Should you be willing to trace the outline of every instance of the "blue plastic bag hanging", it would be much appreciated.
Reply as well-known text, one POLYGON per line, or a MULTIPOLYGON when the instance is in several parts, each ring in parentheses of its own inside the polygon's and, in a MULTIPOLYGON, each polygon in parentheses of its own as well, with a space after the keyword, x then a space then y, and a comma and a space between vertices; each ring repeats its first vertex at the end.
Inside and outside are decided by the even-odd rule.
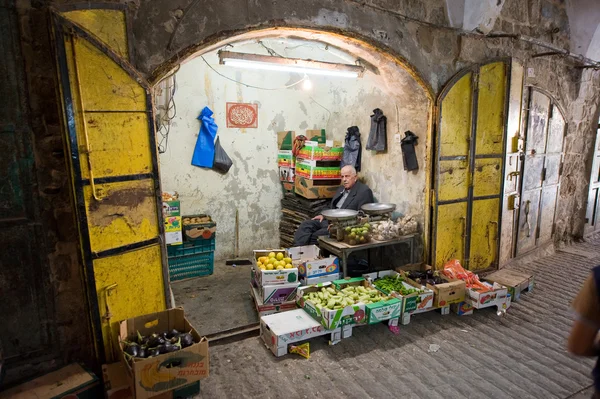
POLYGON ((212 168, 214 159, 215 149, 215 139, 218 127, 215 122, 213 116, 212 118, 213 112, 209 107, 204 107, 198 118, 201 122, 200 130, 192 158, 192 165, 202 167, 212 168))

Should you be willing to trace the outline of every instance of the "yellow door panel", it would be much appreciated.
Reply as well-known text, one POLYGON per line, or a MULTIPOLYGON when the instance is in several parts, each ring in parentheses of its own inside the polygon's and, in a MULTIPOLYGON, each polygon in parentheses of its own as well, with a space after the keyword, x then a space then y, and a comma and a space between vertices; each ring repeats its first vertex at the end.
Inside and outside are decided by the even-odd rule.
MULTIPOLYGON (((153 145, 150 141, 150 135, 147 114, 138 112, 134 113, 118 112, 120 113, 85 113, 86 122, 93 172, 94 178, 151 173, 152 169, 152 157, 153 145)), ((78 134, 82 161, 82 174, 83 178, 89 178, 89 173, 86 150, 84 145, 85 141, 84 133, 78 134)))
POLYGON ((499 154, 503 153, 503 147, 504 127, 506 123, 505 107, 506 101, 506 65, 503 61, 490 64, 480 67, 478 102, 477 113, 476 152, 478 155, 487 154, 499 154))
POLYGON ((469 270, 474 271, 488 268, 496 262, 496 255, 498 252, 498 244, 499 240, 498 231, 498 222, 500 198, 495 198, 486 200, 477 200, 473 201, 473 215, 470 236, 470 243, 469 270))
POLYGON ((56 47, 67 143, 70 151, 73 186, 86 273, 97 355, 102 362, 113 360, 113 347, 117 342, 111 339, 111 329, 119 320, 166 309, 168 299, 165 295, 168 282, 164 280, 166 266, 163 262, 162 246, 157 243, 164 228, 158 200, 160 188, 155 179, 158 175, 155 143, 149 122, 153 118, 148 88, 130 67, 126 70, 119 65, 127 65, 123 60, 114 61, 99 40, 103 40, 121 56, 127 55, 127 43, 122 14, 103 10, 87 10, 90 12, 70 12, 69 18, 76 26, 56 14, 54 27, 58 37, 56 47), (81 27, 91 30, 82 32, 81 27))
POLYGON ((457 259, 461 260, 464 258, 465 238, 464 236, 466 227, 467 206, 467 202, 461 202, 452 204, 438 205, 435 241, 436 254, 435 267, 440 270, 448 260, 457 259))
POLYGON ((120 10, 88 9, 86 10, 76 10, 63 13, 64 16, 71 21, 78 24, 86 30, 93 34, 124 59, 128 58, 128 52, 125 13, 120 10))
POLYGON ((435 201, 436 208, 434 224, 432 261, 438 269, 449 259, 457 259, 469 270, 481 270, 497 265, 499 246, 499 221, 504 167, 507 93, 508 69, 506 62, 496 62, 481 66, 473 66, 454 79, 451 87, 442 91, 439 107, 438 153, 436 158, 435 201), (477 95, 476 113, 476 124, 472 121, 475 95, 477 95))
POLYGON ((474 197, 479 197, 483 196, 496 195, 500 194, 502 178, 502 158, 484 158, 475 160, 474 181, 473 193, 474 197))
POLYGON ((99 252, 133 243, 137 243, 152 239, 159 235, 159 230, 156 207, 156 200, 153 180, 143 180, 111 183, 96 185, 96 189, 103 196, 100 202, 92 198, 91 186, 85 186, 84 190, 90 238, 90 244, 92 252, 99 252))
POLYGON ((467 73, 455 83, 453 87, 447 93, 442 102, 442 110, 440 131, 444 133, 440 135, 440 151, 439 156, 462 156, 468 154, 469 150, 469 138, 471 134, 472 94, 472 73, 467 73))
POLYGON ((161 250, 159 245, 155 245, 109 257, 94 260, 93 264, 96 286, 96 291, 99 301, 99 306, 102 317, 102 324, 104 345, 108 361, 117 361, 117 359, 111 359, 111 353, 118 344, 115 334, 119 321, 136 316, 155 312, 166 307, 162 275, 161 250), (107 301, 110 312, 110 324, 105 316, 107 312, 107 301), (112 335, 112 342, 108 340, 112 335))
MULTIPOLYGON (((146 90, 117 64, 89 42, 83 39, 75 39, 75 55, 78 61, 77 66, 82 99, 85 111, 96 110, 127 111, 146 111, 147 107, 146 90)), ((71 80, 75 82, 75 75, 71 80)))
POLYGON ((439 161, 439 182, 438 201, 446 201, 455 200, 468 197, 469 180, 468 169, 468 164, 466 160, 450 160, 448 161, 439 161))

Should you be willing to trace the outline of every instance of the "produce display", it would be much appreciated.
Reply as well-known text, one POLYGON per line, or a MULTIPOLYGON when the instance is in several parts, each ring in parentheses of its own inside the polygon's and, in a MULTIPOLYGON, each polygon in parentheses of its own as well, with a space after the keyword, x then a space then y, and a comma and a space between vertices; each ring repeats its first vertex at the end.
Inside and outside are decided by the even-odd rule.
POLYGON ((371 235, 371 225, 368 223, 363 223, 365 224, 354 226, 349 226, 344 229, 344 242, 350 245, 357 245, 367 243, 370 241, 371 235))
POLYGON ((320 291, 307 293, 303 297, 304 300, 313 302, 318 309, 336 310, 359 303, 364 304, 368 304, 390 299, 390 298, 374 288, 369 288, 361 286, 350 286, 337 291, 331 287, 323 287, 320 291))
POLYGON ((137 336, 133 336, 121 342, 124 344, 123 349, 125 356, 128 360, 154 357, 166 353, 171 353, 194 344, 193 336, 189 333, 183 332, 174 329, 172 330, 163 332, 159 334, 155 333, 147 336, 142 336, 138 331, 137 336))
POLYGON ((183 217, 183 225, 196 224, 208 223, 212 222, 211 217, 207 215, 203 216, 197 216, 183 217))
POLYGON ((424 272, 418 271, 410 271, 406 272, 407 277, 422 285, 429 284, 434 285, 447 283, 447 281, 443 279, 439 276, 439 273, 432 270, 428 270, 424 272))
POLYGON ((257 259, 257 266, 262 270, 273 270, 290 269, 294 267, 292 264, 292 259, 288 257, 285 257, 284 253, 280 252, 276 253, 271 251, 267 256, 262 256, 257 259))
POLYGON ((424 290, 419 289, 415 287, 410 288, 405 284, 405 280, 402 276, 398 275, 393 276, 389 275, 376 279, 373 283, 374 286, 383 291, 388 293, 392 292, 396 292, 403 296, 405 296, 416 293, 424 293, 424 290))
POLYGON ((401 218, 398 218, 395 222, 391 220, 385 220, 373 223, 373 238, 380 241, 389 240, 405 235, 413 234, 418 232, 418 224, 415 218, 409 214, 401 218))

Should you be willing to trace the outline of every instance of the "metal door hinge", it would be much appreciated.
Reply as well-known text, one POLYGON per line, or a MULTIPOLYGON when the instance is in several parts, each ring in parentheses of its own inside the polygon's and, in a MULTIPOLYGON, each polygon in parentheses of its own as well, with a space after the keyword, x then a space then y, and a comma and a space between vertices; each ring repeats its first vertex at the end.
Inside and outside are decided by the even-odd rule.
POLYGON ((545 168, 542 169, 541 180, 544 181, 546 180, 546 173, 547 169, 545 168))

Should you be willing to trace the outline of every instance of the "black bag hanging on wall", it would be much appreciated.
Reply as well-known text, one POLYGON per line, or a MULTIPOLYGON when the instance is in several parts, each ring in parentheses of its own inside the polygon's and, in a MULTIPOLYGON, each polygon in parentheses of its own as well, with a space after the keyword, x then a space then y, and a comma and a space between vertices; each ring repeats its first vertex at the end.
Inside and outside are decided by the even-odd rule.
POLYGON ((371 116, 371 126, 369 136, 367 142, 366 149, 369 150, 381 151, 385 151, 387 147, 387 135, 386 131, 387 127, 387 119, 384 115, 381 109, 376 108, 371 116))
POLYGON ((360 171, 361 165, 361 154, 362 150, 360 140, 360 134, 359 130, 357 126, 353 126, 348 128, 345 138, 344 150, 341 164, 341 168, 347 165, 351 165, 355 168, 357 172, 360 171))
POLYGON ((218 136, 215 145, 215 152, 213 165, 213 169, 219 172, 224 174, 228 172, 231 167, 233 163, 228 155, 220 144, 220 140, 218 136))
POLYGON ((414 146, 417 144, 418 137, 410 131, 405 131, 405 137, 401 141, 401 147, 403 158, 404 169, 408 171, 417 170, 418 168, 418 163, 414 146))

